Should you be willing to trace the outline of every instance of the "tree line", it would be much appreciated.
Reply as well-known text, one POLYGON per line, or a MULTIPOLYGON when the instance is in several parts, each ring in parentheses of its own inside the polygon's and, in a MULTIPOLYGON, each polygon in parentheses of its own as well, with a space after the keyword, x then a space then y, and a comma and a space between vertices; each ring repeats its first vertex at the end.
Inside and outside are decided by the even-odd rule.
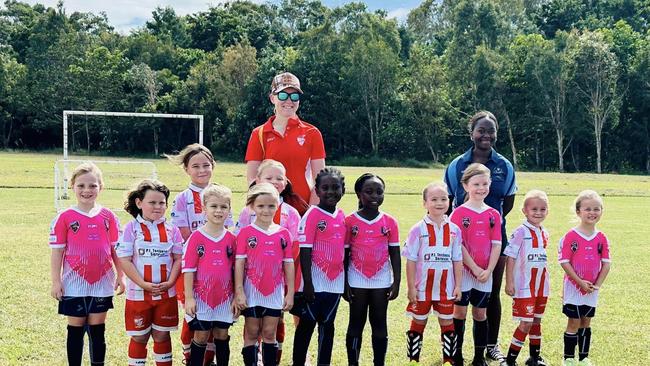
MULTIPOLYGON (((179 17, 170 7, 155 9, 145 25, 126 34, 118 33, 103 14, 67 12, 62 1, 55 8, 9 0, 0 9, 0 111, 1 147, 13 149, 49 149, 62 147, 61 115, 64 109, 204 114, 206 123, 206 142, 218 155, 241 159, 251 130, 273 113, 267 97, 272 76, 288 70, 300 77, 305 93, 299 115, 322 130, 330 161, 348 162, 417 161, 445 163, 470 146, 466 123, 472 113, 484 109, 494 112, 499 121, 498 149, 520 169, 572 171, 650 172, 650 2, 639 0, 426 0, 410 12, 405 23, 388 18, 385 11, 369 11, 363 3, 350 3, 333 9, 311 0, 289 0, 262 5, 242 0, 214 6, 205 11, 179 17)), ((87 118, 71 120, 71 149, 114 153, 155 154, 175 150, 194 140, 197 128, 186 123, 172 124, 157 120, 87 118)))

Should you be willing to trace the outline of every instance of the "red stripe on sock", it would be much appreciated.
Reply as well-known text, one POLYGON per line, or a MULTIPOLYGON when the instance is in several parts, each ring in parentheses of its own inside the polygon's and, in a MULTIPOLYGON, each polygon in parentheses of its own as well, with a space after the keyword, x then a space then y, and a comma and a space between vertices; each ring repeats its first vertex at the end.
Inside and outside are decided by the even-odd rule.
POLYGON ((416 332, 420 334, 423 334, 425 329, 425 324, 418 323, 412 320, 410 326, 410 331, 416 332))

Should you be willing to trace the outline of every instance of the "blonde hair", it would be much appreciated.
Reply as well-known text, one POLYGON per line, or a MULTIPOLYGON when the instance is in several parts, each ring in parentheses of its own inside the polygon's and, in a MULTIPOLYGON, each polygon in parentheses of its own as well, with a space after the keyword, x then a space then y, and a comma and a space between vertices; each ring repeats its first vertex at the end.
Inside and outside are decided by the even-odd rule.
POLYGON ((258 197, 264 195, 271 195, 277 201, 279 201, 279 194, 276 189, 272 184, 268 183, 260 183, 251 187, 248 192, 246 202, 246 206, 252 206, 257 198, 258 197))
POLYGON ((257 172, 257 179, 261 178, 263 171, 269 168, 276 168, 282 171, 283 175, 285 175, 285 180, 286 178, 286 169, 283 164, 278 161, 271 159, 266 159, 262 161, 258 167, 257 172))
POLYGON ((579 193, 574 202, 574 207, 576 212, 580 210, 581 203, 585 200, 590 199, 596 200, 600 205, 602 210, 603 206, 603 201, 601 197, 596 191, 592 190, 584 190, 579 193))
POLYGON ((486 175, 489 179, 491 176, 490 170, 484 165, 479 163, 471 163, 465 170, 462 176, 461 181, 462 184, 467 184, 469 180, 475 176, 486 175))
POLYGON ((227 200, 229 205, 231 205, 232 197, 232 193, 231 189, 223 185, 215 183, 211 183, 201 193, 203 205, 206 205, 209 198, 212 197, 222 198, 227 200))
POLYGON ((90 162, 84 162, 77 166, 73 171, 70 180, 73 187, 76 180, 79 176, 90 173, 95 175, 95 176, 99 182, 100 187, 103 187, 103 176, 101 171, 94 163, 90 162))
POLYGON ((527 192, 524 198, 522 207, 525 208, 529 200, 534 199, 538 199, 544 201, 548 207, 548 203, 549 203, 547 194, 543 191, 534 189, 527 192))
POLYGON ((446 192, 448 192, 446 184, 442 182, 429 182, 424 188, 422 194, 423 198, 426 202, 428 192, 433 189, 436 188, 440 188, 446 192))
POLYGON ((204 154, 208 159, 214 168, 215 163, 214 156, 208 148, 203 145, 196 143, 187 146, 183 149, 176 155, 172 155, 164 154, 167 159, 174 164, 181 165, 185 168, 187 168, 190 160, 192 157, 200 153, 204 154))

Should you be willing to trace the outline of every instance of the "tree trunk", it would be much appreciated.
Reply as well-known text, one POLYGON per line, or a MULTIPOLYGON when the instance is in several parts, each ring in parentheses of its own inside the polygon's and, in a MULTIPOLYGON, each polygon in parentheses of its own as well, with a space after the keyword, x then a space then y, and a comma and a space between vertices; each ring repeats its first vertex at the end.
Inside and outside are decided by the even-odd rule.
POLYGON ((87 155, 90 155, 90 140, 89 127, 87 119, 86 118, 85 124, 85 128, 87 144, 87 155))
POLYGON ((601 158, 601 146, 602 140, 601 142, 602 129, 597 128, 599 127, 598 121, 594 121, 595 131, 596 148, 597 158, 597 172, 598 174, 602 173, 601 158))
POLYGON ((556 128, 557 143, 558 153, 559 170, 560 172, 564 172, 563 153, 564 153, 563 148, 563 133, 561 129, 556 128))
POLYGON ((158 157, 159 155, 159 137, 158 130, 157 126, 154 126, 153 130, 154 146, 154 153, 155 157, 158 157))
POLYGON ((518 170, 518 166, 517 159, 515 143, 510 121, 508 111, 504 108, 503 107, 506 124, 506 125, 508 133, 512 155, 512 162, 515 170, 518 170))

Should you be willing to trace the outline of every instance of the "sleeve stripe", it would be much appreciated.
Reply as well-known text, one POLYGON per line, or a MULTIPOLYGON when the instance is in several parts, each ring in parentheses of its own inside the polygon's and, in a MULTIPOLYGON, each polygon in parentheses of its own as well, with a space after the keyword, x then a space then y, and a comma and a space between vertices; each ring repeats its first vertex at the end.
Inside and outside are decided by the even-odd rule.
POLYGON ((299 244, 299 247, 302 248, 313 248, 313 244, 305 243, 301 244, 299 244))
POLYGON ((392 242, 394 243, 389 243, 389 246, 393 247, 397 246, 398 248, 400 245, 400 243, 398 242, 392 242))
POLYGON ((291 258, 285 258, 284 257, 283 262, 288 263, 292 263, 295 261, 291 258))
POLYGON ((65 248, 66 246, 66 244, 64 243, 62 244, 49 244, 50 248, 54 249, 58 249, 65 248))
POLYGON ((247 255, 245 254, 239 254, 235 256, 237 260, 238 259, 246 259, 247 257, 247 255))
POLYGON ((559 263, 568 263, 571 261, 567 259, 561 259, 560 258, 559 263))
POLYGON ((502 245, 502 241, 493 240, 491 241, 492 245, 502 245))
POLYGON ((190 273, 197 272, 197 268, 196 267, 194 268, 184 268, 182 269, 182 273, 190 273))
POLYGON ((606 259, 604 258, 600 260, 603 262, 604 262, 608 263, 612 261, 610 259, 606 259))

